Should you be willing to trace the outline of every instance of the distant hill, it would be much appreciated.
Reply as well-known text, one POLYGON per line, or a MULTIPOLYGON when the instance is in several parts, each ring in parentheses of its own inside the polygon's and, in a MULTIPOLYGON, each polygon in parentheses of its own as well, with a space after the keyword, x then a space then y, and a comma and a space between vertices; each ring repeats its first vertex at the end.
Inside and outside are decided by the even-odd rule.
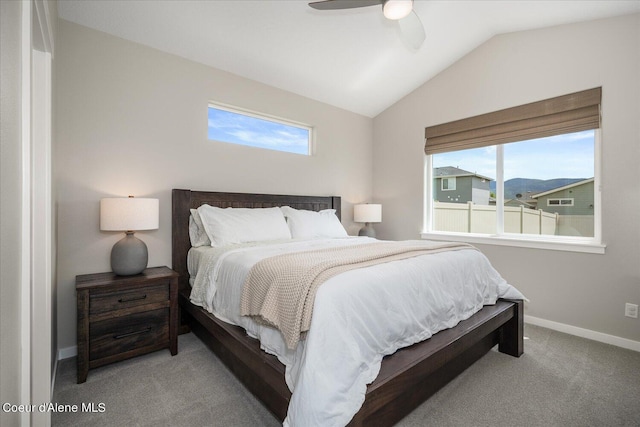
MULTIPOLYGON (((505 199, 511 199, 516 198, 516 194, 521 194, 523 199, 528 199, 528 192, 533 195, 584 180, 585 178, 557 178, 548 180, 544 180, 523 178, 514 178, 504 182, 505 199)), ((495 195, 496 182, 491 180, 490 185, 490 189, 495 195)))

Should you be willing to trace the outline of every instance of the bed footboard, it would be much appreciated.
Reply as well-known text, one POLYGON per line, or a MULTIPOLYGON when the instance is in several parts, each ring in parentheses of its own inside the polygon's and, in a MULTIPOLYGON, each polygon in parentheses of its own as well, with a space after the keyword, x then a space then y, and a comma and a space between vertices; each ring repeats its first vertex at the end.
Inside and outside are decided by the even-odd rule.
POLYGON ((350 427, 356 427, 373 425, 380 426, 392 426, 483 356, 492 348, 498 344, 499 350, 518 357, 522 354, 523 343, 522 312, 523 302, 518 300, 499 300, 494 306, 487 306, 470 318, 459 323, 456 327, 438 332, 428 340, 400 350, 392 355, 385 357, 379 374, 375 381, 368 386, 365 403, 349 424, 350 427))
MULTIPOLYGON (((349 424, 350 427, 375 425, 380 427, 392 426, 483 356, 496 345, 501 352, 517 357, 523 353, 523 302, 519 300, 499 300, 494 306, 487 306, 470 318, 459 323, 456 327, 437 333, 428 340, 400 350, 384 358, 378 377, 368 386, 364 404, 349 424)), ((220 359, 249 390, 282 422, 285 418, 291 394, 284 380, 284 366, 273 356, 262 351, 257 340, 249 337, 241 328, 224 323, 200 307, 195 306, 189 302, 188 293, 181 292, 180 299, 184 317, 189 321, 192 330, 220 359)))

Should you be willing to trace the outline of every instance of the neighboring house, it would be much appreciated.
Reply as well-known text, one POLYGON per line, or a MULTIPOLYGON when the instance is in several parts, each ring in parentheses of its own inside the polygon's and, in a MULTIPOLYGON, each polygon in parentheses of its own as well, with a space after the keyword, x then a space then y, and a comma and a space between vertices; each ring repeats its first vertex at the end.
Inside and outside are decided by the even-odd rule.
POLYGON ((461 203, 466 203, 470 201, 479 205, 489 205, 490 193, 490 184, 491 178, 451 166, 434 168, 434 199, 440 202, 461 203))
MULTIPOLYGON (((514 198, 516 199, 508 199, 504 201, 504 205, 507 206, 516 207, 520 207, 522 206, 528 209, 536 209, 536 202, 538 202, 534 199, 528 199, 526 200, 518 198, 514 198)), ((494 205, 495 203, 495 199, 493 203, 494 205)))
POLYGON ((547 212, 552 212, 561 215, 594 215, 594 178, 590 178, 568 185, 560 187, 531 196, 534 199, 538 201, 537 207, 547 212))
MULTIPOLYGON (((537 200, 533 199, 526 199, 517 198, 513 199, 505 199, 504 206, 516 207, 520 207, 522 206, 528 209, 536 209, 537 204, 537 200)), ((494 206, 496 205, 496 200, 493 196, 489 200, 489 205, 494 206)))

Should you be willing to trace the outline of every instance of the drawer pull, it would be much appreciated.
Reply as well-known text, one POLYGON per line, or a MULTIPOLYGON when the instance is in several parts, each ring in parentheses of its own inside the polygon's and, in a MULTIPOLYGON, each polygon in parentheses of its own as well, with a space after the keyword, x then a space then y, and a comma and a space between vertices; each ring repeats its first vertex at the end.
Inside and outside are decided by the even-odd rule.
POLYGON ((147 296, 146 294, 139 297, 138 297, 127 299, 122 299, 122 298, 117 301, 120 303, 130 302, 132 301, 143 300, 147 298, 147 296))
POLYGON ((145 333, 150 332, 152 328, 150 327, 149 327, 142 330, 132 332, 113 336, 114 339, 120 339, 131 336, 145 333))

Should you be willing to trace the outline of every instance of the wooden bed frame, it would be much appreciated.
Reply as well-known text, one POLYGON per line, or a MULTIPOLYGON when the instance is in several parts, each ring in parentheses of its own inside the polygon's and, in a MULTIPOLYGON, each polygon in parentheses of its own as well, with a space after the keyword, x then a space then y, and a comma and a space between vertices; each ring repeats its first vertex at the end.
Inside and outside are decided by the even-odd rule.
MULTIPOLYGON (((487 306, 470 318, 459 323, 456 327, 436 333, 430 339, 398 351, 384 358, 378 378, 368 386, 363 406, 350 422, 348 426, 390 426, 397 422, 498 344, 499 351, 517 357, 523 353, 523 302, 519 300, 499 300, 494 306, 487 306)), ((257 340, 247 336, 243 329, 221 321, 203 309, 190 303, 187 264, 187 253, 191 246, 188 231, 189 210, 204 204, 221 207, 268 207, 288 205, 294 208, 312 210, 335 209, 339 218, 341 211, 341 197, 321 197, 209 192, 174 189, 172 193, 172 255, 173 269, 179 273, 180 303, 183 320, 200 339, 205 342, 254 395, 280 420, 284 420, 291 395, 284 378, 285 367, 273 356, 262 351, 257 340)))

